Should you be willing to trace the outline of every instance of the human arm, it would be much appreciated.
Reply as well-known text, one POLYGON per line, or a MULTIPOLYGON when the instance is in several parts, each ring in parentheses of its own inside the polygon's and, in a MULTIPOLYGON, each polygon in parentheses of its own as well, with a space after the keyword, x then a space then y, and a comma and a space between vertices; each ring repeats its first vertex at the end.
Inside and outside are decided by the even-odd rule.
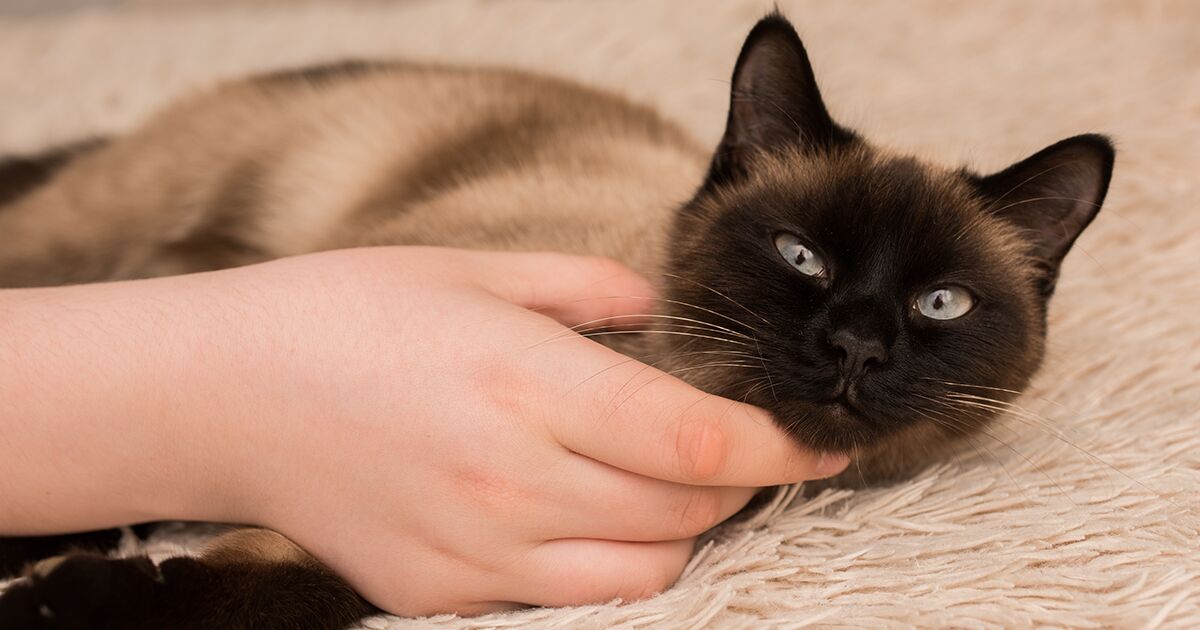
POLYGON ((372 602, 398 613, 483 612, 503 602, 561 605, 652 594, 673 582, 689 558, 692 538, 740 509, 758 487, 835 474, 846 460, 832 460, 819 472, 817 455, 798 449, 760 410, 710 396, 588 340, 567 334, 563 326, 647 310, 640 297, 650 290, 641 279, 611 262, 552 255, 483 253, 421 248, 381 248, 317 254, 222 272, 71 288, 0 291, 0 402, 0 535, 68 531, 162 518, 246 522, 281 531, 338 571, 372 602))

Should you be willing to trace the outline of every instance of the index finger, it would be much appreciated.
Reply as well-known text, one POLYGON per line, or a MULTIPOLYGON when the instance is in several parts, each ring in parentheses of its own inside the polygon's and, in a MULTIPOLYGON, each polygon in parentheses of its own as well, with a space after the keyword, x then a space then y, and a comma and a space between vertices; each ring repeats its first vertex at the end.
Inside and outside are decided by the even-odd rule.
POLYGON ((845 468, 850 460, 843 454, 819 453, 795 443, 763 409, 701 392, 673 376, 619 354, 587 339, 576 339, 566 343, 549 344, 570 355, 547 363, 571 368, 554 376, 567 403, 555 414, 549 414, 552 431, 562 446, 582 455, 634 473, 679 483, 719 486, 770 486, 832 476, 845 468))
POLYGON ((567 327, 610 325, 622 326, 644 321, 652 310, 655 288, 649 281, 626 266, 612 259, 544 252, 530 253, 496 252, 455 252, 459 256, 480 258, 472 270, 474 281, 501 299, 548 316, 567 327))

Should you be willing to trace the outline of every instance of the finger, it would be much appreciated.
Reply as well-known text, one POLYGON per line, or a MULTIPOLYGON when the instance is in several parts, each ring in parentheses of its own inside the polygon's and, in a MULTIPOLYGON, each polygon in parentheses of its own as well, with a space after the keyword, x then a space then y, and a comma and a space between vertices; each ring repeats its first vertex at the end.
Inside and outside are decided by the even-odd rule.
POLYGON ((617 598, 627 601, 645 599, 666 590, 677 580, 690 559, 694 544, 692 539, 664 542, 645 543, 579 539, 551 540, 538 546, 525 558, 519 578, 511 580, 514 593, 505 597, 539 606, 570 606, 607 602, 617 598))
POLYGON ((756 407, 706 394, 667 374, 582 338, 541 345, 540 351, 551 355, 540 364, 554 367, 555 373, 542 376, 558 388, 555 413, 547 415, 551 433, 564 447, 588 457, 637 474, 685 484, 720 486, 769 486, 831 476, 845 468, 849 460, 844 454, 816 452, 799 445, 775 424, 770 414, 756 407))
POLYGON ((466 254, 486 258, 474 266, 474 277, 481 287, 504 300, 544 314, 569 327, 580 326, 627 325, 641 321, 640 316, 652 313, 653 299, 656 291, 650 282, 627 267, 611 259, 551 253, 495 253, 470 252, 466 254))
POLYGON ((693 486, 668 482, 638 475, 577 455, 571 455, 569 465, 562 477, 565 486, 552 502, 555 512, 537 520, 535 533, 544 538, 587 538, 645 542, 678 540, 697 536, 729 518, 742 509, 760 489, 754 488, 693 486))

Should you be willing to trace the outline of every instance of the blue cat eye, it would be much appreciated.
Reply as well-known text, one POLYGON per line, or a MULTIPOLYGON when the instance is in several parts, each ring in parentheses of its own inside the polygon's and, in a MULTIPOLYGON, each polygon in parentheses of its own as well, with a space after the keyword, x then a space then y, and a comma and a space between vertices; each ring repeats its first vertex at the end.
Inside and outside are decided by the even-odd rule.
POLYGON ((916 302, 916 307, 919 312, 926 317, 937 320, 949 320, 958 318, 969 312, 974 304, 974 298, 965 288, 954 286, 947 286, 933 289, 920 296, 916 302))
POLYGON ((804 275, 816 278, 823 278, 827 276, 827 267, 824 260, 810 248, 803 244, 799 237, 789 233, 784 232, 777 235, 774 240, 777 249, 782 257, 790 264, 804 275))

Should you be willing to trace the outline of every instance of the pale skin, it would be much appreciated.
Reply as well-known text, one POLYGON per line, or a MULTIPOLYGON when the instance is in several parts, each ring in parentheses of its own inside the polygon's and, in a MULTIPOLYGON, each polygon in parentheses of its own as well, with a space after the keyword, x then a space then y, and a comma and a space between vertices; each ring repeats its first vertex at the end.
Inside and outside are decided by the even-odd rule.
POLYGON ((653 290, 644 279, 609 259, 395 247, 318 253, 238 269, 169 278, 0 292, 0 535, 30 535, 86 530, 160 519, 253 523, 282 532, 338 572, 372 603, 396 614, 483 613, 524 604, 558 606, 651 596, 675 582, 689 558, 695 537, 740 510, 760 487, 831 476, 847 466, 846 458, 807 452, 785 436, 762 410, 709 395, 567 330, 580 323, 646 313, 653 290))

